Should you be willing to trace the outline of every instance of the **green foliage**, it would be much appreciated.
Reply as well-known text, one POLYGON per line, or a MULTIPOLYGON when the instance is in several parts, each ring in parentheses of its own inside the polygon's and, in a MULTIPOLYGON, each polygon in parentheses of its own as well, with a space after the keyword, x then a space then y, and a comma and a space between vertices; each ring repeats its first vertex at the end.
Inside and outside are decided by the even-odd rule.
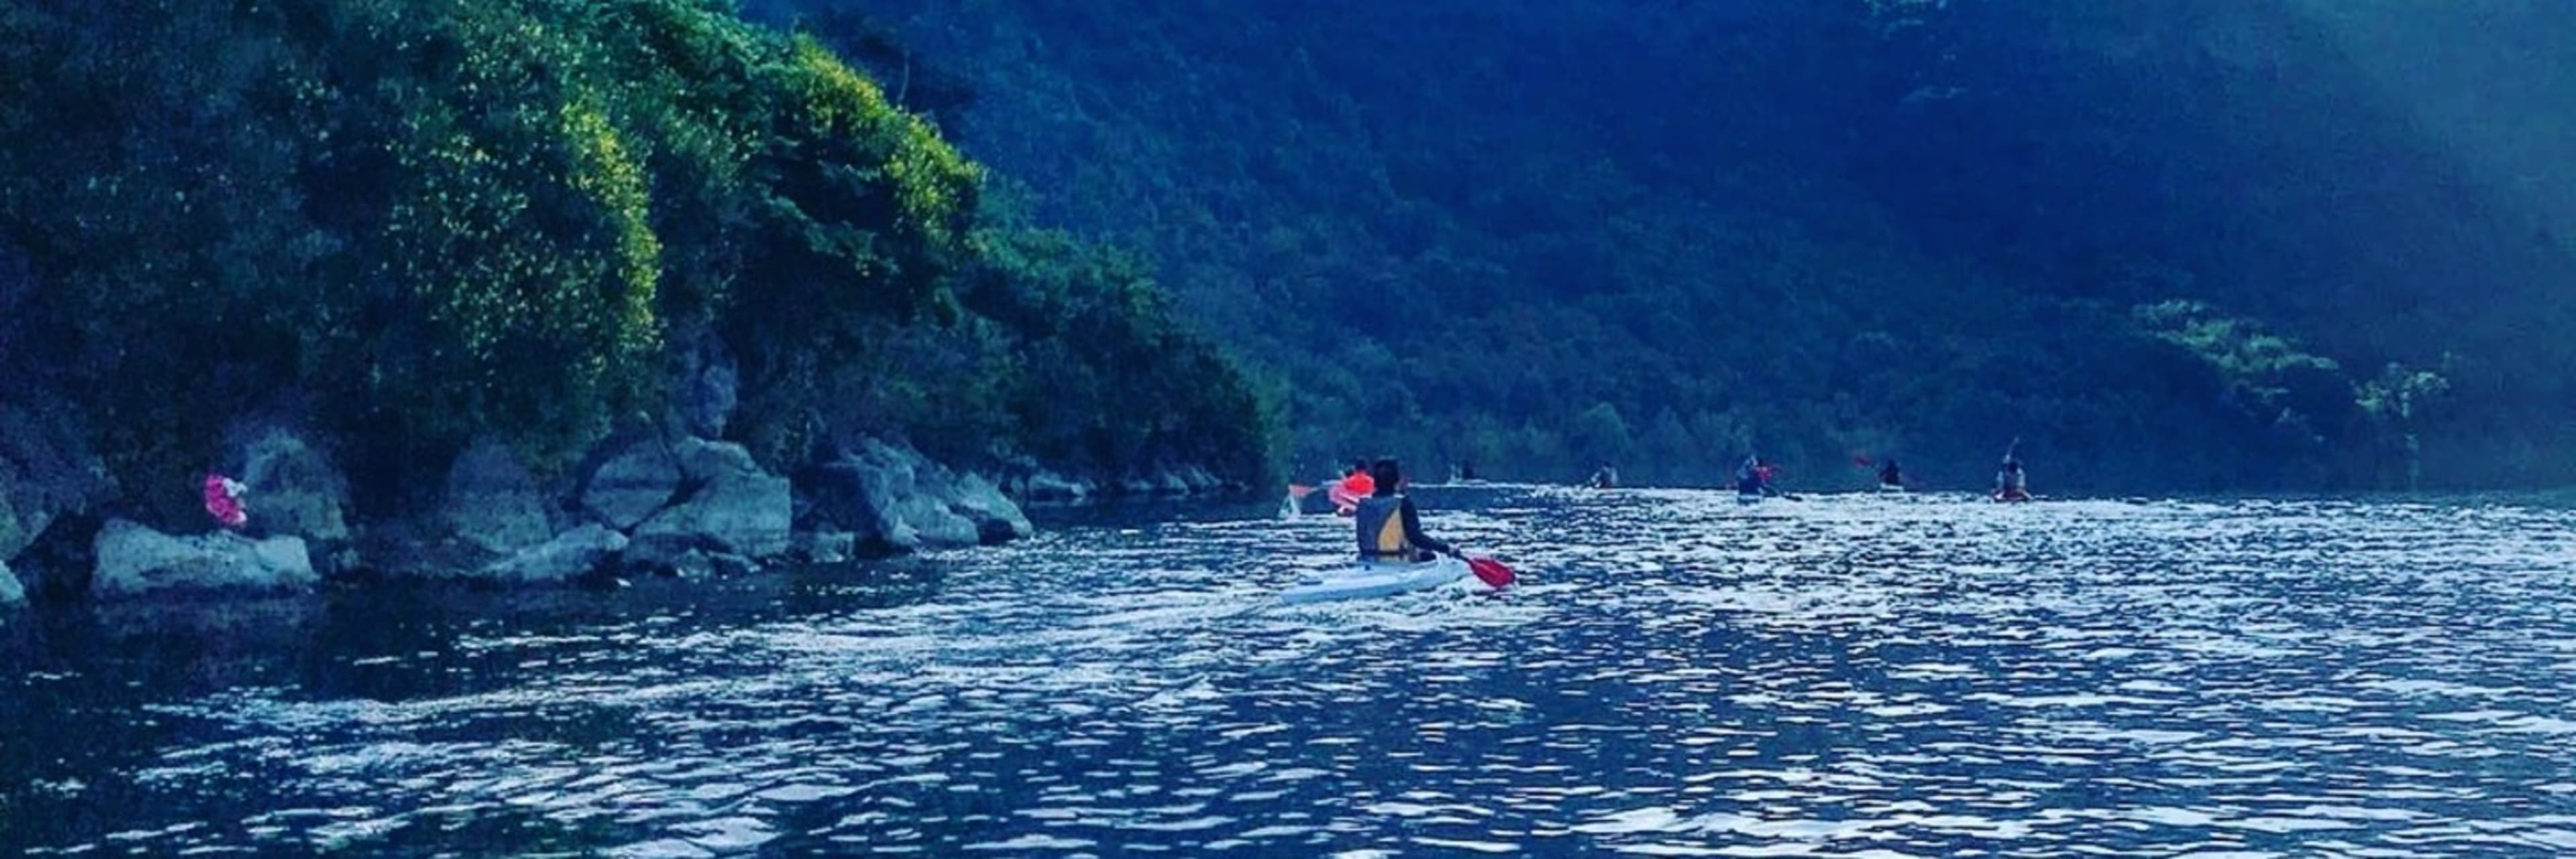
MULTIPOLYGON (((2422 476, 2422 447, 2420 433, 2426 418, 2452 392, 2452 383, 2443 373, 2390 362, 2376 378, 2360 382, 2356 387, 2356 404, 2374 431, 2381 451, 2402 459, 2405 470, 2405 487, 2411 491, 2420 488, 2422 476)), ((2457 359, 2446 357, 2446 363, 2455 363, 2457 359)))
POLYGON ((411 483, 472 436, 495 432, 558 464, 627 420, 657 412, 674 350, 716 335, 735 345, 746 381, 740 433, 784 466, 836 432, 919 434, 979 454, 1071 457, 1108 470, 1162 462, 1221 465, 1241 479, 1259 474, 1271 418, 1224 352, 1185 330, 1135 270, 1098 265, 1078 246, 1032 256, 1011 241, 976 237, 985 172, 820 43, 747 26, 720 0, 281 0, 269 3, 161 0, 135 4, 7 5, 0 19, 0 257, 29 261, 34 292, 4 326, 12 355, 53 355, 46 365, 8 359, 0 370, 65 392, 96 413, 102 446, 131 487, 181 486, 230 418, 279 406, 309 413, 342 436, 366 489, 411 483), (1046 401, 1033 367, 1068 389, 1101 391, 1026 426, 1004 419, 1046 401), (961 277, 978 303, 1008 315, 980 316, 959 304, 961 277))
POLYGON ((2183 350, 2214 368, 2242 405, 2278 426, 2295 426, 2309 432, 2314 443, 2325 443, 2308 428, 2313 417, 2338 417, 2351 408, 2349 385, 2336 361, 2307 353, 2295 341, 2273 333, 2253 321, 2223 315, 2201 302, 2175 300, 2139 307, 2134 313, 2151 335, 2183 350))
MULTIPOLYGON (((2381 107, 2367 73, 2413 85, 2435 76, 2395 62, 2356 71, 2338 50, 2348 32, 2392 56, 2406 45, 2371 19, 2445 20, 2450 54, 2485 50, 2532 89, 2426 101, 2448 112, 2511 98, 2527 108, 2474 126, 2553 125, 2543 72, 2447 6, 2264 0, 2113 4, 1882 0, 1777 4, 1481 3, 1466 0, 1230 9, 1224 15, 1131 1, 873 0, 861 20, 842 3, 749 0, 838 44, 865 46, 882 75, 945 81, 939 119, 1007 177, 992 190, 1021 201, 1032 219, 1135 248, 1189 316, 1286 386, 1282 416, 1298 437, 1291 459, 1308 474, 1363 452, 1474 462, 1488 476, 1573 481, 1595 464, 1602 404, 1630 423, 1629 477, 1716 483, 1753 446, 1805 481, 1867 483, 1849 456, 1895 452, 1933 485, 1983 484, 1996 449, 2018 433, 2051 488, 2265 488, 2374 481, 2347 453, 2377 445, 2339 369, 2459 351, 2491 361, 2498 383, 2461 385, 2425 429, 2427 457, 2490 481, 2576 474, 2568 421, 2528 415, 2520 403, 2564 403, 2576 365, 2565 241, 2488 202, 2444 157, 2441 130, 2381 107), (2175 297, 2229 308, 2232 317, 2147 325, 2132 308, 2175 297)), ((2559 6, 2497 12, 2522 26, 2576 20, 2559 6)), ((2510 176, 2558 171, 2534 144, 2510 176)))

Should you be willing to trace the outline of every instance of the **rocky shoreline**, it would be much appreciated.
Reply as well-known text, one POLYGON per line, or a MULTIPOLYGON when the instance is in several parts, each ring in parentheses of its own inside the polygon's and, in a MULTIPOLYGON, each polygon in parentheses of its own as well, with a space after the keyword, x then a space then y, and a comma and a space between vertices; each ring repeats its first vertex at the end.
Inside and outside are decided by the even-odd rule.
POLYGON ((559 586, 658 575, 692 579, 749 574, 776 564, 817 563, 1004 543, 1033 533, 1023 504, 1069 504, 1118 497, 1190 495, 1232 489, 1201 468, 1172 468, 1144 478, 1103 483, 1021 466, 995 478, 941 465, 908 446, 870 439, 790 475, 765 470, 742 445, 675 430, 638 431, 610 438, 562 477, 542 481, 508 446, 486 441, 456 456, 433 505, 402 515, 365 520, 351 501, 350 483, 323 448, 289 426, 269 425, 231 434, 224 462, 248 487, 249 529, 170 533, 109 512, 106 470, 62 433, 43 435, 23 409, 0 416, 0 607, 34 600, 141 600, 173 596, 301 592, 333 580, 441 580, 488 586, 559 586))

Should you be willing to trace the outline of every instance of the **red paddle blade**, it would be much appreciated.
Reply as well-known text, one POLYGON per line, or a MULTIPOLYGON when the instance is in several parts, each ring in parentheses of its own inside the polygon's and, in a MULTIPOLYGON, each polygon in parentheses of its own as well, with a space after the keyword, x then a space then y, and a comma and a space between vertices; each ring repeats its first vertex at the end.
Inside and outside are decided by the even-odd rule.
POLYGON ((1301 484, 1290 484, 1287 488, 1289 496, 1293 498, 1302 499, 1311 493, 1315 487, 1301 484))
POLYGON ((1853 463, 1857 466, 1866 468, 1873 465, 1871 458, 1864 455, 1855 455, 1852 459, 1853 463))
POLYGON ((1469 566, 1474 575, 1490 587, 1497 589, 1505 588, 1513 584, 1516 578, 1515 573, 1508 567, 1500 562, 1490 558, 1476 558, 1468 560, 1469 566))

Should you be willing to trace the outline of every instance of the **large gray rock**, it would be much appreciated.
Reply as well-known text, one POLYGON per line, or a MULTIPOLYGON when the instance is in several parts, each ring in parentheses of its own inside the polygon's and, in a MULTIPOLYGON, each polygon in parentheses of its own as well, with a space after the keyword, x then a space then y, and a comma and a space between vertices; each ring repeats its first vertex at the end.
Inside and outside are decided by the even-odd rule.
POLYGON ((491 553, 507 555, 547 541, 552 534, 544 494, 522 460, 507 446, 488 440, 476 443, 459 456, 449 470, 441 518, 449 533, 461 542, 491 553))
MULTIPOLYGON (((84 512, 113 494, 103 461, 89 449, 79 428, 60 413, 44 413, 26 407, 0 406, 0 562, 15 559, 39 539, 63 514, 84 512)), ((36 398, 43 392, 16 391, 36 398)))
POLYGON ((100 530, 95 543, 96 571, 91 583, 91 593, 102 598, 127 598, 167 591, 265 592, 306 589, 320 581, 302 537, 284 536, 254 540, 236 533, 222 532, 181 537, 165 534, 126 520, 111 520, 100 530))
POLYGON ((683 478, 681 466, 670 445, 657 438, 636 439, 598 465, 588 477, 579 496, 582 508, 600 521, 619 531, 632 529, 671 503, 680 490, 683 478))
POLYGON ((255 431, 239 448, 242 482, 249 488, 244 503, 258 527, 268 533, 303 537, 311 544, 328 546, 346 543, 351 535, 345 512, 349 496, 347 481, 326 456, 289 429, 271 427, 255 431))
POLYGON ((858 449, 810 472, 811 517, 818 527, 851 532, 860 546, 876 551, 901 552, 1001 542, 1031 533, 1021 509, 989 482, 971 475, 962 480, 913 451, 869 440, 858 449))
POLYGON ((992 483, 979 475, 969 473, 957 477, 953 484, 952 509, 975 524, 980 542, 987 546, 1030 537, 1034 532, 1034 527, 1021 508, 1007 497, 992 483))
POLYGON ((27 486, 29 482, 18 469, 5 459, 0 459, 0 562, 14 558, 36 540, 53 521, 55 511, 40 503, 35 503, 27 486))
POLYGON ((4 562, 0 562, 0 607, 7 607, 24 603, 26 599, 25 589, 21 583, 9 569, 4 562))
POLYGON ((1089 482, 1074 480, 1046 471, 1035 471, 1015 482, 1014 490, 1020 498, 1037 503, 1079 503, 1087 500, 1096 492, 1096 487, 1089 482))
POLYGON ((466 574, 468 578, 512 584, 561 584, 578 580, 600 569, 605 561, 629 547, 629 538, 598 523, 587 523, 538 545, 521 550, 510 557, 466 574))
POLYGON ((671 563, 692 550, 760 558, 779 556, 790 547, 793 501, 790 481, 762 470, 742 445, 689 438, 674 446, 675 458, 685 481, 681 500, 656 513, 634 528, 632 558, 648 562, 671 563))

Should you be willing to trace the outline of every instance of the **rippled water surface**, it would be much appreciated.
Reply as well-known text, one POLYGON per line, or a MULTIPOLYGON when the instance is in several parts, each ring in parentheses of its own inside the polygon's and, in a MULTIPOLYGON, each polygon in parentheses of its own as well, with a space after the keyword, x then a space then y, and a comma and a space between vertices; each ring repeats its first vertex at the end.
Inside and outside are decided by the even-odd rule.
POLYGON ((2576 846, 2576 513, 2508 504, 2054 502, 2005 507, 1951 498, 1818 497, 1748 506, 1711 492, 1425 489, 1431 529, 1515 562, 1526 585, 1497 597, 1461 591, 1292 608, 1267 598, 1301 569, 1330 563, 1347 541, 1347 521, 1099 514, 1006 549, 704 584, 650 581, 622 591, 531 594, 356 590, 294 600, 33 610, 0 623, 0 853, 771 854, 1380 856, 1621 853, 1655 856, 2564 855, 2576 846))

